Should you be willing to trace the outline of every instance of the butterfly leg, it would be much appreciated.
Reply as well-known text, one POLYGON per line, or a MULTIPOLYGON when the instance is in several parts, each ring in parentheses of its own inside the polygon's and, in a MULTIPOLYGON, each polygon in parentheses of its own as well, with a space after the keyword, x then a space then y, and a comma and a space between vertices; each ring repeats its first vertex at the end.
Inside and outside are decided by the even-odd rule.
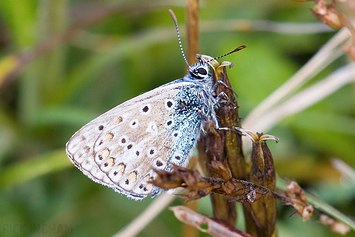
POLYGON ((212 114, 212 118, 215 124, 217 130, 218 128, 219 130, 219 123, 216 115, 214 114, 212 114))
POLYGON ((217 129, 220 129, 218 130, 231 131, 235 131, 233 129, 226 127, 221 127, 217 129))
POLYGON ((238 127, 231 128, 225 127, 221 127, 217 129, 221 130, 235 132, 243 136, 245 136, 245 134, 243 134, 243 133, 240 129, 242 128, 238 127))
POLYGON ((229 97, 225 92, 221 92, 216 98, 217 102, 216 104, 217 108, 221 105, 219 104, 225 103, 225 104, 229 103, 233 105, 235 110, 237 108, 238 108, 235 104, 235 103, 231 101, 229 97))
POLYGON ((204 137, 207 133, 207 132, 203 126, 201 128, 201 132, 203 135, 204 137))
POLYGON ((230 101, 229 97, 226 93, 222 91, 222 93, 221 91, 217 97, 216 96, 217 100, 217 104, 224 103, 228 103, 226 102, 230 101))
MULTIPOLYGON (((218 130, 220 129, 218 121, 216 116, 214 115, 211 116, 217 130, 218 130)), ((203 136, 207 135, 207 132, 203 125, 201 127, 201 132, 203 135, 203 136)))
MULTIPOLYGON (((220 84, 224 86, 228 89, 232 91, 235 96, 238 97, 237 93, 230 87, 224 82, 222 80, 218 80, 213 86, 212 89, 214 93, 215 93, 218 86, 219 84, 220 86, 220 84)), ((217 96, 216 93, 215 96, 217 96)))

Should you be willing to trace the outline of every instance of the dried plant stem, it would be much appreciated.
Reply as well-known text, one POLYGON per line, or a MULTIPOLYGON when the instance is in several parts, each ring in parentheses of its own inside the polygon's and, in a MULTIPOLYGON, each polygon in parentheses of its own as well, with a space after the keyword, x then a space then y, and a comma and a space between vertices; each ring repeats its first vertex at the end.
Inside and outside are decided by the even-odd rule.
MULTIPOLYGON (((48 38, 37 47, 22 53, 17 54, 6 57, 0 61, 0 68, 7 63, 11 63, 12 67, 3 75, 0 75, 0 86, 9 81, 15 79, 17 74, 30 62, 42 56, 65 42, 69 41, 77 47, 96 52, 111 52, 113 48, 109 47, 105 48, 97 47, 102 42, 106 43, 112 41, 109 36, 89 33, 84 31, 87 28, 107 17, 113 14, 119 13, 122 11, 128 11, 129 9, 120 6, 117 8, 112 8, 112 5, 109 10, 105 9, 100 9, 99 13, 79 21, 61 33, 57 35, 48 38)), ((328 26, 324 27, 324 23, 283 23, 268 21, 227 20, 226 20, 221 21, 205 21, 201 22, 201 32, 219 32, 242 31, 267 31, 286 34, 313 34, 332 31, 328 26)), ((150 4, 148 8, 140 3, 139 8, 134 9, 137 10, 142 11, 159 6, 160 2, 156 2, 157 5, 150 4)), ((172 28, 160 30, 161 34, 172 31, 172 28)), ((160 4, 163 5, 171 5, 168 1, 160 4)), ((185 30, 185 27, 180 27, 182 32, 185 30)), ((169 33, 170 37, 176 37, 169 33)), ((160 33, 154 32, 158 36, 160 33)), ((191 62, 192 62, 196 59, 193 58, 191 62)), ((114 47, 115 43, 111 45, 114 47)))
POLYGON ((349 181, 353 183, 355 183, 355 171, 351 166, 340 159, 339 158, 335 158, 331 160, 332 166, 340 172, 344 178, 345 178, 349 181))
MULTIPOLYGON (((205 162, 208 177, 219 178, 219 171, 212 168, 211 163, 217 161, 226 164, 233 177, 237 179, 245 179, 245 163, 243 153, 241 147, 241 135, 230 131, 217 131, 212 125, 211 127, 205 126, 206 133, 198 143, 199 155, 199 160, 205 162)), ((217 93, 218 95, 223 90, 227 95, 230 102, 222 106, 216 111, 218 118, 220 127, 227 127, 231 128, 240 126, 240 119, 238 113, 238 105, 233 93, 228 87, 230 88, 230 83, 227 76, 225 66, 216 69, 215 81, 223 81, 226 86, 218 88, 217 93)), ((228 197, 217 193, 213 193, 210 195, 212 203, 214 217, 230 225, 234 226, 236 219, 235 203, 229 202, 228 197)))
POLYGON ((183 206, 176 206, 170 208, 174 213, 177 218, 182 222, 192 226, 197 229, 198 229, 202 232, 208 233, 216 237, 252 237, 251 235, 242 232, 229 225, 228 226, 214 219, 198 213, 191 210, 183 206))
MULTIPOLYGON (((187 60, 190 65, 196 62, 195 56, 199 51, 199 31, 198 24, 199 20, 198 18, 199 14, 198 4, 199 0, 186 0, 186 12, 187 20, 186 24, 187 30, 187 60)), ((199 231, 193 226, 186 224, 184 224, 183 236, 190 237, 196 237, 199 235, 199 231)), ((184 205, 192 210, 196 211, 198 207, 196 201, 188 202, 184 205)))
POLYGON ((261 31, 268 32, 272 32, 280 34, 316 34, 335 31, 333 29, 326 25, 322 22, 302 23, 281 22, 277 22, 268 20, 210 20, 208 21, 201 21, 201 32, 204 32, 239 31, 256 32, 261 31))
MULTIPOLYGON (((252 129, 259 131, 269 131, 273 126, 286 117, 297 113, 309 107, 330 95, 336 91, 343 86, 352 82, 355 82, 355 63, 351 63, 337 70, 324 79, 298 93, 275 108, 266 113, 258 120, 252 125, 252 129)), ((249 128, 246 124, 245 126, 249 128)))
POLYGON ((187 9, 187 59, 190 64, 192 64, 196 62, 195 56, 199 53, 199 35, 198 6, 198 0, 187 0, 186 6, 187 5, 186 11, 187 9))
MULTIPOLYGON (((264 119, 263 116, 274 107, 283 100, 285 97, 299 88, 314 76, 320 71, 332 62, 337 58, 343 54, 343 50, 336 50, 343 42, 349 38, 349 34, 347 29, 343 28, 314 55, 298 72, 285 83, 275 91, 257 106, 249 115, 245 120, 242 126, 255 131, 259 131, 261 129, 259 127, 254 125, 259 121, 264 119)), ((265 133, 267 131, 262 129, 265 133)))
POLYGON ((174 200, 176 196, 163 193, 154 200, 139 216, 130 223, 122 230, 115 234, 114 237, 126 237, 135 236, 143 229, 164 209, 174 200))
MULTIPOLYGON (((299 23, 279 22, 259 20, 255 21, 249 20, 210 20, 208 21, 199 21, 199 31, 203 33, 228 32, 233 32, 237 31, 241 32, 245 31, 250 32, 266 31, 281 34, 316 34, 335 31, 321 22, 307 23, 299 23)), ((111 46, 105 47, 96 47, 103 42, 108 45, 108 42, 116 43, 112 40, 112 36, 85 31, 81 31, 77 36, 70 40, 70 43, 76 47, 95 52, 107 52, 111 50, 111 46)), ((172 31, 171 26, 166 29, 160 29, 160 31, 172 31)), ((180 25, 180 31, 184 33, 185 27, 180 25)), ((171 34, 169 35, 175 38, 175 35, 171 34)), ((187 46, 187 53, 190 49, 187 46)))

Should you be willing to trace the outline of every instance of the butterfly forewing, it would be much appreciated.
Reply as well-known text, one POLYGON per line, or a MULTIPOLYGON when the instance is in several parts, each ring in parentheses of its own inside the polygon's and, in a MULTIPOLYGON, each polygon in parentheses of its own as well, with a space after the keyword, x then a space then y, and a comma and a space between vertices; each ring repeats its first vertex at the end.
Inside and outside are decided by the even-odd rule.
POLYGON ((149 195, 156 195, 160 190, 147 182, 156 176, 152 168, 170 170, 173 163, 179 165, 186 165, 192 149, 195 143, 201 127, 201 120, 198 109, 200 105, 195 93, 196 85, 190 82, 180 82, 178 83, 170 83, 136 97, 112 109, 90 122, 73 135, 67 144, 67 154, 74 164, 86 175, 96 182, 110 187, 134 199, 141 199, 149 195), (190 100, 196 100, 194 105, 190 100))

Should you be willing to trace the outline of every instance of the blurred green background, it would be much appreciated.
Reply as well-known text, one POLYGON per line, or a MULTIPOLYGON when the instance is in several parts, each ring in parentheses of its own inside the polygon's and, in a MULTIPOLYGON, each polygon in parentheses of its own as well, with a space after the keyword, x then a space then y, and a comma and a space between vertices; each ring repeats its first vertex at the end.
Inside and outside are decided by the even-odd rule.
MULTIPOLYGON (((65 154, 65 144, 72 134, 85 124, 107 110, 139 94, 186 75, 185 66, 179 47, 173 22, 168 12, 169 8, 173 9, 179 21, 183 44, 186 45, 185 6, 183 1, 122 1, 108 0, 96 1, 74 0, 0 0, 0 220, 0 236, 111 236, 135 218, 153 199, 147 198, 140 202, 132 201, 108 188, 94 183, 73 166, 65 154), (14 72, 4 78, 7 71, 14 68, 14 72)), ((224 58, 236 65, 228 74, 238 98, 240 114, 243 118, 266 97, 302 67, 336 32, 295 34, 284 34, 236 28, 231 24, 230 20, 245 20, 247 25, 248 21, 263 20, 291 23, 318 22, 309 10, 314 6, 313 2, 300 3, 289 0, 237 0, 215 1, 200 1, 200 25, 204 27, 200 34, 200 53, 215 56, 226 53, 244 43, 248 48, 224 58), (209 26, 208 21, 218 21, 222 28, 209 26)), ((355 167, 355 120, 354 85, 348 85, 319 103, 281 122, 268 133, 280 137, 280 143, 269 142, 278 174, 295 180, 308 190, 347 215, 355 215, 355 186, 345 179, 331 166, 330 160, 335 157, 340 158, 351 166, 355 167)), ((290 217, 295 212, 292 208, 279 205, 278 233, 282 236, 338 236, 316 221, 302 222, 301 217, 290 217)), ((146 228, 138 236, 182 236, 182 225, 167 208, 146 228)), ((308 84, 313 83, 350 61, 348 56, 343 56, 328 67, 308 84)), ((208 197, 198 201, 199 212, 212 215, 208 197)), ((182 199, 176 199, 172 205, 183 204, 182 199)))

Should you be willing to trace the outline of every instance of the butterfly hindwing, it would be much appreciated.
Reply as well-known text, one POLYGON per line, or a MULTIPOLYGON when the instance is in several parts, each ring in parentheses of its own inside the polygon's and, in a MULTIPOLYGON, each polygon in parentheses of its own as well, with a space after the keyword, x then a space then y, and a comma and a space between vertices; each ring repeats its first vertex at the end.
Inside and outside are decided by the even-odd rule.
POLYGON ((119 105, 90 122, 73 135, 67 144, 67 154, 71 160, 83 173, 96 182, 110 187, 134 199, 141 199, 150 194, 156 195, 160 190, 147 182, 155 177, 154 168, 158 169, 171 170, 171 163, 179 165, 186 165, 192 149, 195 143, 201 127, 201 117, 199 113, 201 103, 197 97, 197 89, 195 84, 190 82, 181 82, 177 83, 170 83, 138 96, 124 103, 119 105))

